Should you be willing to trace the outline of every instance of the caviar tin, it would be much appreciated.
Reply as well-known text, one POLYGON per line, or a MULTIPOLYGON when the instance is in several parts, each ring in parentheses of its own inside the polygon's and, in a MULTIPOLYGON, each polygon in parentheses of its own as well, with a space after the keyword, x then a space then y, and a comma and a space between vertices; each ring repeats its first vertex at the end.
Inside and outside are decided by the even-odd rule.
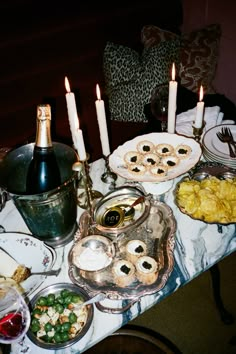
POLYGON ((122 225, 125 219, 125 214, 124 216, 123 208, 116 206, 108 208, 107 208, 104 213, 105 214, 102 214, 99 220, 99 225, 100 223, 103 227, 112 228, 116 228, 122 225))
POLYGON ((96 224, 96 228, 104 234, 109 235, 111 238, 137 227, 147 219, 150 211, 150 196, 145 194, 146 193, 142 186, 137 184, 133 186, 127 185, 115 189, 104 196, 96 205, 94 211, 94 220, 96 224))

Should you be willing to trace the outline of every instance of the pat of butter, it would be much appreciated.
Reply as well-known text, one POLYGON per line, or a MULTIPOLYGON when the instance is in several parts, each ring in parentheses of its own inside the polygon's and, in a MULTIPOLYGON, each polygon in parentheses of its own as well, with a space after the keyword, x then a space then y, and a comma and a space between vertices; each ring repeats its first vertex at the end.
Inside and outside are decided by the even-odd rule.
POLYGON ((5 250, 0 249, 0 275, 6 277, 12 277, 15 271, 19 265, 16 260, 15 260, 8 254, 4 251, 5 250))

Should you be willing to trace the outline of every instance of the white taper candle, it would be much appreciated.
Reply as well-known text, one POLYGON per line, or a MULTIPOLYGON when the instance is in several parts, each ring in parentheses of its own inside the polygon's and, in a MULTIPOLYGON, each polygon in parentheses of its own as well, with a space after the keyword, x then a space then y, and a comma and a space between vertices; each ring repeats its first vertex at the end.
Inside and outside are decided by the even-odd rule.
POLYGON ((96 88, 97 99, 95 102, 97 117, 100 134, 100 138, 102 147, 102 151, 104 156, 108 156, 110 154, 110 150, 108 134, 106 118, 104 102, 105 101, 101 100, 101 96, 99 86, 97 83, 96 88))
POLYGON ((66 96, 67 107, 69 122, 71 133, 74 146, 75 144, 75 133, 79 128, 79 122, 78 118, 77 109, 76 105, 75 96, 73 92, 71 92, 69 82, 67 77, 65 77, 65 86, 67 91, 66 96))
POLYGON ((172 79, 169 83, 169 90, 168 109, 168 122, 167 129, 168 133, 175 133, 176 113, 176 107, 177 87, 177 81, 175 81, 175 65, 173 62, 172 69, 172 79))
POLYGON ((196 128, 201 128, 203 123, 204 107, 203 96, 203 88, 201 84, 200 88, 199 97, 199 102, 197 103, 196 112, 196 116, 194 124, 195 129, 196 128))
POLYGON ((81 129, 77 129, 77 131, 75 133, 75 147, 77 151, 79 156, 79 160, 81 161, 85 161, 87 156, 86 157, 86 152, 84 143, 83 134, 81 129))
POLYGON ((66 96, 68 115, 70 128, 73 142, 73 144, 78 153, 80 161, 82 161, 86 160, 86 153, 83 136, 83 133, 81 129, 79 129, 79 121, 78 117, 77 110, 74 93, 72 91, 71 93, 69 82, 67 77, 65 77, 65 86, 67 91, 66 96))

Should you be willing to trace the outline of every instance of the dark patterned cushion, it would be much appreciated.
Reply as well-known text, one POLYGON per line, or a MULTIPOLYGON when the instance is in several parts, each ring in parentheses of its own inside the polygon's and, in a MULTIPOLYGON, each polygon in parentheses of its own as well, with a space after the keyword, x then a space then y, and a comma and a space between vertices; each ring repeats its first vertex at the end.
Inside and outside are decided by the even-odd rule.
MULTIPOLYGON (((188 34, 184 34, 180 37, 181 41, 180 62, 178 76, 180 79, 183 86, 194 92, 199 92, 200 85, 203 85, 205 93, 214 93, 213 82, 215 76, 217 65, 219 49, 219 45, 221 34, 221 28, 219 24, 214 24, 192 32, 188 34)), ((143 44, 147 48, 160 44, 161 41, 176 38, 176 34, 162 30, 158 27, 151 25, 144 26, 141 32, 141 39, 143 44)))
POLYGON ((174 39, 178 38, 180 37, 176 34, 172 32, 165 30, 153 25, 147 25, 142 28, 141 33, 141 41, 145 46, 147 48, 158 45, 163 41, 173 40, 174 39))
POLYGON ((199 92, 200 85, 203 85, 205 93, 214 93, 215 91, 213 87, 213 81, 215 77, 218 59, 220 38, 221 36, 221 29, 220 25, 211 25, 205 28, 191 32, 190 34, 186 34, 182 36, 180 68, 179 76, 180 76, 182 85, 194 92, 199 92))
POLYGON ((180 43, 179 38, 165 42, 161 42, 160 45, 144 49, 140 56, 134 49, 108 42, 104 51, 104 74, 106 86, 106 91, 109 101, 110 119, 118 121, 148 122, 144 112, 144 107, 150 100, 152 90, 159 84, 170 81, 170 77, 171 67, 173 62, 178 62, 180 43))

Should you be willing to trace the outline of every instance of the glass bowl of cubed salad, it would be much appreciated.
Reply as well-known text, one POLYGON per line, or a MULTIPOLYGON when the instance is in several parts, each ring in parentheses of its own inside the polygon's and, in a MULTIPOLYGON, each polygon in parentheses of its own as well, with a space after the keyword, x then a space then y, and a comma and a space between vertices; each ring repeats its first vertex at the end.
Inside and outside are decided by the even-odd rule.
POLYGON ((48 286, 37 293, 30 302, 31 320, 30 328, 27 334, 31 341, 42 348, 55 350, 68 347, 80 340, 88 331, 92 323, 94 314, 93 305, 89 305, 81 306, 82 303, 89 299, 88 294, 81 288, 74 284, 66 283, 59 283, 48 286))

